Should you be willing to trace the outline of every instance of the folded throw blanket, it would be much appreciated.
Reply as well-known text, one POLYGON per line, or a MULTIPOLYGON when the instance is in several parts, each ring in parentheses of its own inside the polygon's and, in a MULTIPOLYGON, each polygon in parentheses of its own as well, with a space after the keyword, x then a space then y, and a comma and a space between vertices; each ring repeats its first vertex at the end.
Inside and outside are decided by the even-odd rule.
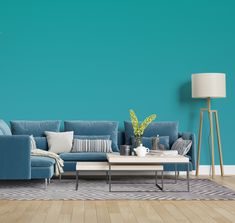
POLYGON ((40 156, 53 158, 55 161, 55 175, 57 176, 64 172, 63 170, 64 162, 56 153, 51 152, 39 149, 34 149, 32 150, 31 151, 31 155, 36 156, 40 156))

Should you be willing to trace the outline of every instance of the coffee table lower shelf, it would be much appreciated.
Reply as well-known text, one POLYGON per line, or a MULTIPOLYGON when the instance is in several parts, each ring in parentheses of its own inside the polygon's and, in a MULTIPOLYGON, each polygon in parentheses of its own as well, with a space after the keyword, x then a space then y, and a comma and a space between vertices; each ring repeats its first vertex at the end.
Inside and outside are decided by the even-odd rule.
MULTIPOLYGON (((109 184, 109 191, 112 192, 116 192, 112 190, 112 184, 115 184, 112 180, 112 173, 118 171, 131 171, 153 171, 155 174, 154 179, 155 177, 155 186, 161 190, 162 191, 164 191, 164 184, 163 171, 164 173, 163 165, 157 164, 127 164, 115 164, 107 162, 77 162, 76 169, 76 185, 75 189, 78 190, 79 176, 79 172, 82 171, 105 171, 106 173, 106 183, 109 184), (160 186, 158 183, 158 171, 159 173, 160 171, 161 175, 160 186)), ((188 192, 189 190, 189 172, 187 172, 187 180, 188 192)), ((119 181, 115 183, 121 184, 124 182, 119 182, 119 181)), ((116 191, 119 192, 128 192, 126 191, 116 191)), ((147 192, 142 190, 139 192, 147 192)), ((177 178, 175 178, 175 181, 177 181, 177 178)), ((132 191, 127 191, 130 192, 132 191)), ((137 192, 139 191, 134 191, 137 192)))
MULTIPOLYGON (((108 176, 109 192, 116 192, 112 190, 112 183, 113 185, 112 178, 112 173, 116 171, 149 171, 154 171, 155 175, 154 174, 155 180, 155 186, 161 190, 162 192, 163 190, 163 167, 162 165, 144 164, 113 164, 107 163, 108 167, 108 176), (158 174, 158 172, 161 172, 161 185, 159 185, 157 180, 158 174)), ((133 192, 128 190, 129 191, 116 191, 119 192, 133 192)), ((142 190, 138 192, 147 192, 142 190)), ((119 184, 122 182, 118 182, 119 184)), ((137 192, 139 191, 134 191, 137 192)), ((124 183, 126 183, 125 181, 124 183)), ((128 183, 129 185, 129 182, 128 183)))

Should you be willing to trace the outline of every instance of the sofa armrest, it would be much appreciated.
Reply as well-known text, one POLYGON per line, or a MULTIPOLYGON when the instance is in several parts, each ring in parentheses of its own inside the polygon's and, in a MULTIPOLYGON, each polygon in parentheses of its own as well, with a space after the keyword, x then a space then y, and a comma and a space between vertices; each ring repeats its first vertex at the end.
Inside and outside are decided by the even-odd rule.
POLYGON ((192 167, 194 171, 196 168, 196 137, 194 133, 187 132, 183 132, 179 134, 179 137, 181 137, 186 140, 192 140, 192 145, 187 155, 191 157, 192 167))
POLYGON ((30 159, 31 147, 30 138, 31 137, 22 135, 20 136, 9 136, 1 135, 0 138, 0 179, 4 180, 11 179, 17 180, 18 179, 30 179, 31 177, 31 163, 30 159))

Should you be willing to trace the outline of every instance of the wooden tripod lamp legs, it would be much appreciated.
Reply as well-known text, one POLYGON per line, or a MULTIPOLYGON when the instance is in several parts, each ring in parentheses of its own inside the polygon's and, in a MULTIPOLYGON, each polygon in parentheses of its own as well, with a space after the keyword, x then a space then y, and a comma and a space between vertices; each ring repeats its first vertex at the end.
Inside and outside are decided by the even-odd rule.
POLYGON ((216 125, 216 130, 217 136, 218 148, 219 152, 220 164, 221 176, 224 176, 223 160, 222 153, 222 149, 220 135, 219 121, 218 118, 218 111, 215 111, 214 115, 215 113, 216 125))
POLYGON ((215 170, 214 151, 214 141, 213 122, 213 113, 215 118, 216 124, 216 128, 218 147, 219 152, 220 164, 221 176, 224 176, 223 161, 222 155, 222 151, 220 135, 219 123, 218 116, 218 111, 216 110, 205 109, 201 109, 200 114, 200 123, 198 139, 198 150, 197 157, 196 172, 196 176, 200 175, 199 174, 200 156, 201 144, 202 138, 203 120, 203 112, 206 111, 208 112, 210 125, 210 138, 211 156, 212 175, 212 178, 214 178, 215 174, 215 170))
POLYGON ((199 174, 200 157, 201 143, 202 134, 203 120, 203 111, 200 111, 200 125, 199 129, 198 142, 197 158, 196 171, 196 176, 200 175, 199 174))
POLYGON ((208 111, 209 116, 210 128, 210 138, 211 154, 211 158, 212 174, 212 178, 214 178, 215 174, 215 168, 214 153, 214 137, 213 124, 213 120, 212 111, 208 111))

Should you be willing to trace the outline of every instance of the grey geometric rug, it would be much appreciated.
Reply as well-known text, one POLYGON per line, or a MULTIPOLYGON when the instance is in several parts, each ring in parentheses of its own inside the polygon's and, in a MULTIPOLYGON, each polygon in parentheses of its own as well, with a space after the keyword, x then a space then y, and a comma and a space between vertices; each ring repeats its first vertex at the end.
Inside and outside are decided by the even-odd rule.
POLYGON ((126 179, 115 180, 115 184, 112 185, 112 189, 116 192, 108 192, 108 185, 104 179, 81 179, 79 182, 79 187, 77 192, 75 189, 75 179, 63 179, 60 181, 57 179, 52 179, 50 184, 46 190, 45 190, 43 181, 39 180, 25 181, 0 181, 0 199, 13 200, 235 200, 235 191, 220 185, 208 179, 190 179, 190 192, 178 192, 187 189, 186 181, 182 179, 178 180, 177 184, 175 184, 174 180, 170 179, 164 181, 164 190, 163 192, 154 186, 154 182, 153 179, 147 178, 132 178, 133 181, 122 184, 117 183, 126 179))

